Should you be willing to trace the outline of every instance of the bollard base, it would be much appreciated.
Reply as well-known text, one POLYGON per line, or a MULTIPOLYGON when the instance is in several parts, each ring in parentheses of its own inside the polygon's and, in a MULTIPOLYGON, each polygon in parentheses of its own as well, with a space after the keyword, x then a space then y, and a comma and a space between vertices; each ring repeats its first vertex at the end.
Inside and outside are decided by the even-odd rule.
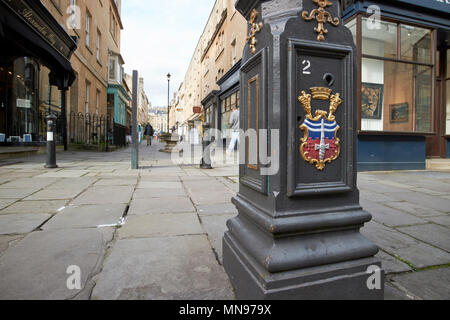
POLYGON ((58 165, 45 165, 45 168, 50 169, 54 169, 59 168, 58 165))
POLYGON ((384 270, 381 274, 381 289, 369 290, 367 283, 371 274, 367 273, 368 267, 376 265, 381 269, 381 262, 375 258, 360 259, 352 261, 271 274, 266 271, 256 260, 243 250, 236 241, 234 241, 231 234, 226 232, 223 242, 223 255, 224 267, 235 290, 237 299, 242 300, 384 300, 384 270))
POLYGON ((205 163, 207 162, 202 161, 200 165, 200 169, 210 170, 214 168, 209 164, 205 163))

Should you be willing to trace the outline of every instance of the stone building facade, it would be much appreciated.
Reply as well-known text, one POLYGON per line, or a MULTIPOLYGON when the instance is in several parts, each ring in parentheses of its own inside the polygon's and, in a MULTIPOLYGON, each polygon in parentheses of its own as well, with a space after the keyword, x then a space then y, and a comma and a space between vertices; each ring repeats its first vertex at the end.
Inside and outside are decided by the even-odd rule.
POLYGON ((176 93, 170 109, 177 113, 173 118, 178 125, 178 133, 188 137, 190 129, 195 128, 201 133, 201 124, 205 121, 209 121, 214 128, 221 128, 221 122, 228 122, 226 110, 221 108, 220 99, 221 88, 219 84, 221 79, 227 78, 228 74, 240 61, 246 40, 247 30, 247 21, 234 9, 234 0, 216 0, 213 8, 194 52, 188 69, 183 82, 176 93), (215 103, 205 105, 205 98, 215 96, 215 103), (201 113, 197 113, 201 107, 201 113))
POLYGON ((70 61, 76 74, 76 79, 68 93, 67 109, 68 113, 76 113, 104 115, 108 112, 111 117, 117 117, 116 122, 126 124, 126 105, 128 104, 126 91, 123 87, 123 66, 124 62, 120 54, 121 31, 123 27, 121 19, 121 0, 95 1, 69 0, 43 0, 41 1, 52 14, 55 19, 61 24, 72 37, 76 37, 78 42, 78 48, 74 53, 70 61), (108 88, 111 95, 117 91, 120 99, 112 104, 112 108, 121 107, 120 113, 114 110, 107 110, 108 102, 108 88))

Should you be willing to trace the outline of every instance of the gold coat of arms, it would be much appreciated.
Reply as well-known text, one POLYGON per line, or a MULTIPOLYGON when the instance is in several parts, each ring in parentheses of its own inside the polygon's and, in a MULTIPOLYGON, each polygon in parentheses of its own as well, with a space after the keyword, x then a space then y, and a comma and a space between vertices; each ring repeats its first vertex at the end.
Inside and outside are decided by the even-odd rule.
POLYGON ((340 140, 337 135, 340 128, 336 120, 335 113, 343 101, 340 97, 339 93, 332 95, 332 90, 327 88, 319 87, 310 88, 311 94, 307 94, 304 90, 298 99, 306 113, 306 119, 300 128, 304 133, 304 137, 300 149, 301 154, 304 160, 309 163, 315 165, 318 170, 323 171, 327 163, 330 163, 338 158, 340 154, 340 140), (318 109, 313 117, 311 103, 312 99, 316 99, 330 101, 330 107, 328 112, 318 109))

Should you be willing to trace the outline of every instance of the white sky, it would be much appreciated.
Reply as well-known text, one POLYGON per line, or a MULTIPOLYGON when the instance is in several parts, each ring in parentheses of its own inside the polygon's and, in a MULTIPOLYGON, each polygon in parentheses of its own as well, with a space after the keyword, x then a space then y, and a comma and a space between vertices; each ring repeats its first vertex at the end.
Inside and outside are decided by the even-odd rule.
POLYGON ((214 4, 215 0, 122 0, 122 19, 124 27, 121 36, 121 52, 125 62, 125 71, 130 74, 134 70, 138 70, 139 76, 144 78, 146 93, 153 106, 167 106, 167 74, 171 73, 170 99, 183 81, 192 56, 214 4))

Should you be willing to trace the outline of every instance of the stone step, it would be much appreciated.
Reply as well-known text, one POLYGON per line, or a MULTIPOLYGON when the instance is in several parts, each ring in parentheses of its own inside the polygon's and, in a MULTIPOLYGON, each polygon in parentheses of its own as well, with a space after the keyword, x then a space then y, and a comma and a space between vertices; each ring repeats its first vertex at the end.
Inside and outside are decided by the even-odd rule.
POLYGON ((450 172, 450 159, 428 159, 427 162, 427 170, 449 170, 450 172))

